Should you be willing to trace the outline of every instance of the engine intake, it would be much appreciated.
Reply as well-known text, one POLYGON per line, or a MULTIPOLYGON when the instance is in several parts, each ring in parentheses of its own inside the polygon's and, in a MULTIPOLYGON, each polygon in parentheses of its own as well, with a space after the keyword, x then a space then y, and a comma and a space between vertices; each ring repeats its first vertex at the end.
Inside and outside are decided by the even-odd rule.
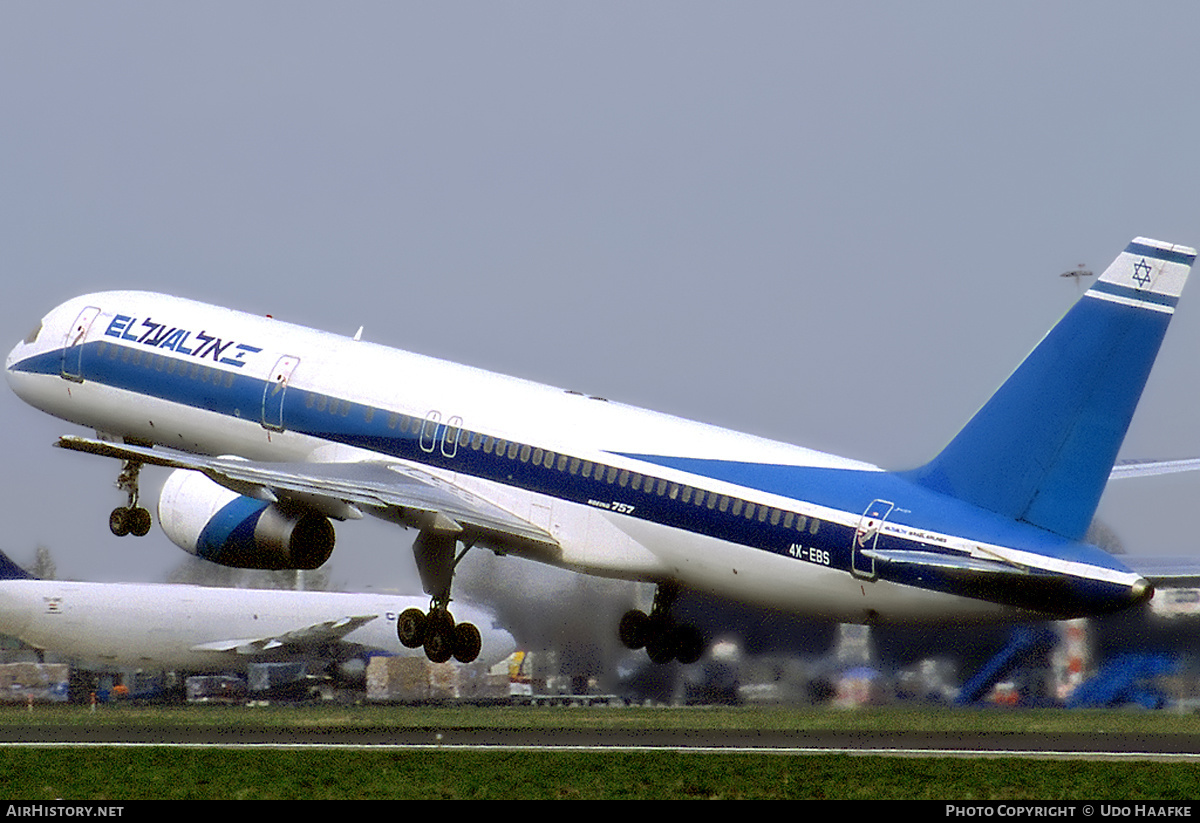
POLYGON ((189 553, 228 567, 252 569, 316 569, 330 557, 335 543, 335 532, 328 518, 307 510, 283 506, 240 495, 221 486, 199 472, 181 469, 173 472, 164 484, 158 503, 159 522, 170 540, 189 553))

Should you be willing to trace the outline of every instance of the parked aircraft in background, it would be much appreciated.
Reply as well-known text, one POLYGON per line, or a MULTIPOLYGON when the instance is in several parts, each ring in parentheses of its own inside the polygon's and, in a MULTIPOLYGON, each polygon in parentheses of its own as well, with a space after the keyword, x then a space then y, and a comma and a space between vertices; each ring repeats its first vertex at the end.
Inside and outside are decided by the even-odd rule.
POLYGON ((119 291, 84 295, 54 308, 7 357, 7 378, 16 394, 43 411, 96 430, 98 438, 64 437, 59 446, 124 460, 120 481, 129 498, 109 519, 114 533, 146 533, 151 515, 138 504, 138 471, 144 463, 175 468, 157 507, 163 528, 185 550, 229 566, 314 569, 329 557, 335 536, 328 519, 354 519, 368 513, 420 531, 413 548, 431 609, 410 611, 399 623, 401 640, 440 660, 459 650, 469 659, 470 634, 448 611, 457 547, 482 547, 596 575, 655 582, 659 587, 652 612, 631 611, 620 621, 621 640, 659 662, 698 659, 705 644, 697 629, 672 619, 671 605, 682 586, 846 622, 996 619, 1081 616, 1120 610, 1152 596, 1152 582, 1083 539, 1195 256, 1190 248, 1137 237, 940 455, 916 470, 900 472, 396 350, 275 320, 159 294, 119 291))
MULTIPOLYGON (((13 636, 34 647, 97 664, 201 672, 244 671, 249 663, 304 660, 320 664, 342 664, 374 654, 407 655, 415 653, 399 644, 396 632, 397 617, 406 609, 427 604, 427 598, 388 595, 302 591, 214 588, 188 585, 97 583, 35 579, 0 551, 0 633, 13 636)), ((460 605, 459 611, 484 627, 478 661, 488 666, 507 658, 516 646, 510 633, 493 625, 489 615, 473 607, 460 605)))

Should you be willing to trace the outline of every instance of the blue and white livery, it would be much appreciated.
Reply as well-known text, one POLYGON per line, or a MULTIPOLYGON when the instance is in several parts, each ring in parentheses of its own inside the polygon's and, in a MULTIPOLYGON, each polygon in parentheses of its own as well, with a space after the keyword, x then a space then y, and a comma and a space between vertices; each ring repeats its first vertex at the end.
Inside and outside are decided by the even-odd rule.
MULTIPOLYGON (((421 531, 413 547, 432 608, 410 616, 400 635, 436 658, 457 646, 449 593, 458 547, 484 547, 587 573, 659 583, 654 611, 625 615, 621 638, 659 660, 694 660, 704 648, 696 630, 672 622, 670 605, 681 586, 842 621, 1004 619, 1098 614, 1128 607, 1152 596, 1151 583, 1083 539, 1196 254, 1191 249, 1137 237, 942 452, 922 468, 896 474, 871 465, 248 314, 157 294, 118 291, 86 295, 57 307, 7 357, 7 378, 16 394, 43 411, 98 431, 99 438, 63 437, 59 446, 120 458, 130 505, 113 511, 113 531, 145 532, 150 515, 137 505, 137 470, 143 463, 177 468, 159 503, 159 519, 174 543, 220 563, 261 567, 313 567, 327 558, 334 542, 328 519, 352 519, 369 513, 421 531)), ((1125 474, 1171 467, 1124 467, 1125 474)))

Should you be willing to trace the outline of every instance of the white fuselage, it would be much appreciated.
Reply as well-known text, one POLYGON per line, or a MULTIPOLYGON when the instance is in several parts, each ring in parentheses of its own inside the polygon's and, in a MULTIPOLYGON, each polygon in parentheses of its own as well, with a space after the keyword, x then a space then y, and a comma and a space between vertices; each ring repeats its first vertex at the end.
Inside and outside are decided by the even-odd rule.
MULTIPOLYGON (((0 631, 35 647, 94 664, 155 669, 212 672, 243 671, 249 663, 328 656, 334 660, 368 652, 418 657, 422 651, 404 648, 397 640, 396 616, 406 608, 427 606, 428 598, 370 594, 214 588, 187 585, 99 583, 15 579, 0 581, 0 631), (333 643, 307 642, 302 635, 321 624, 366 617, 371 618, 333 643)), ((468 605, 455 605, 459 618, 477 623, 484 642, 479 662, 486 667, 507 657, 515 648, 512 636, 494 625, 490 616, 468 605)))

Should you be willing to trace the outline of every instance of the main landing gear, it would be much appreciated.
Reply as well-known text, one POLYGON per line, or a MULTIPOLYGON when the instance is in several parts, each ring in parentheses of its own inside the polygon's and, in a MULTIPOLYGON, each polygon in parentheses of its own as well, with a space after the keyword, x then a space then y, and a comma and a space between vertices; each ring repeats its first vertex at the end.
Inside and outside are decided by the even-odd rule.
POLYGON ((424 647, 425 654, 431 662, 447 662, 452 656, 461 663, 470 663, 478 657, 482 646, 481 634, 476 626, 468 622, 456 623, 449 610, 451 584, 454 568, 469 549, 469 544, 456 558, 454 554, 457 541, 456 535, 422 531, 414 543, 414 551, 424 590, 432 597, 428 613, 416 608, 407 609, 398 617, 397 634, 401 643, 408 648, 424 647))
POLYGON ((138 505, 138 478, 142 463, 131 461, 125 461, 116 483, 117 488, 127 492, 129 505, 116 507, 110 514, 109 525, 111 532, 119 537, 131 534, 139 537, 144 536, 149 532, 152 521, 150 511, 138 505))
POLYGON ((650 660, 657 664, 665 664, 676 658, 685 665, 698 661, 705 649, 705 641, 699 630, 690 624, 677 623, 670 614, 670 609, 679 594, 679 587, 672 582, 658 585, 650 615, 636 609, 626 612, 619 624, 619 637, 626 647, 633 650, 645 647, 650 660))

